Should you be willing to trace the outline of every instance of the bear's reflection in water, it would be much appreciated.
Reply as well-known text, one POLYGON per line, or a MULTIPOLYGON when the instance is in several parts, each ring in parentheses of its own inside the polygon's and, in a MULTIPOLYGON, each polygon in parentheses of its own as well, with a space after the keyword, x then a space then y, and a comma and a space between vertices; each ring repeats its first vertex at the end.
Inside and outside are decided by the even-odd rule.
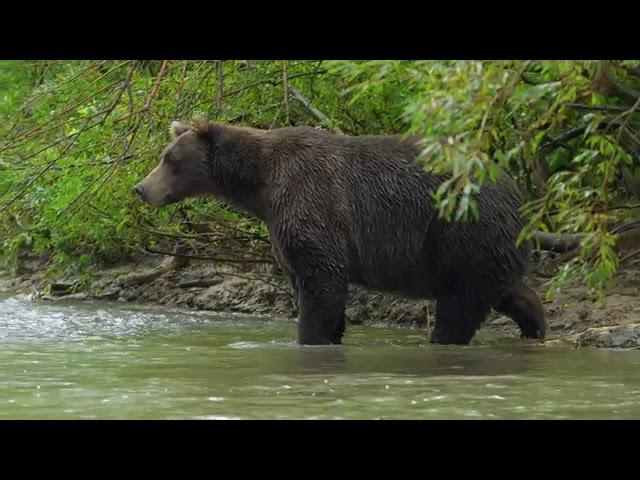
POLYGON ((291 358, 287 358, 287 365, 283 365, 279 372, 288 375, 383 374, 406 376, 487 376, 520 375, 526 373, 538 360, 542 349, 524 345, 517 347, 512 346, 498 347, 472 347, 464 348, 427 346, 403 348, 385 348, 380 351, 376 348, 345 346, 315 347, 302 347, 296 352, 295 361, 291 358))

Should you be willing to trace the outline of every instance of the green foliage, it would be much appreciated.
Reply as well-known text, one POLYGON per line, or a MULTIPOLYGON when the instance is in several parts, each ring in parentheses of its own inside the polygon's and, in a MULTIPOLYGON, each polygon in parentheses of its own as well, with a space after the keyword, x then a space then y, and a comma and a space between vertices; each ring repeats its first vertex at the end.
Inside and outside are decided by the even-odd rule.
POLYGON ((640 184, 640 142, 638 105, 632 95, 640 90, 639 61, 510 61, 112 61, 0 62, 0 260, 13 266, 24 249, 51 256, 53 272, 85 270, 93 265, 115 263, 147 249, 170 249, 177 241, 202 254, 224 253, 237 258, 268 256, 267 231, 262 224, 218 202, 195 199, 160 210, 150 209, 131 194, 132 187, 156 164, 158 155, 169 140, 168 127, 173 119, 189 119, 195 112, 220 121, 265 128, 304 124, 354 135, 412 133, 424 136, 424 168, 450 177, 435 194, 441 216, 453 221, 471 221, 478 216, 474 196, 484 182, 496 180, 501 166, 519 182, 528 202, 523 212, 529 221, 519 240, 527 239, 534 230, 586 233, 579 258, 562 268, 551 287, 556 289, 567 279, 581 277, 598 293, 619 267, 610 226, 622 219, 619 205, 629 205, 640 184))
POLYGON ((580 275, 597 294, 616 271, 619 264, 614 250, 615 236, 608 232, 608 226, 619 219, 619 213, 610 208, 630 201, 629 185, 621 181, 625 166, 632 182, 637 182, 640 163, 639 104, 637 62, 551 61, 426 61, 422 62, 368 62, 342 64, 340 70, 360 79, 359 91, 364 93, 400 82, 410 95, 405 103, 403 117, 413 131, 425 137, 424 162, 426 169, 449 175, 436 194, 440 215, 452 221, 464 221, 478 217, 473 197, 485 181, 496 180, 499 165, 513 175, 519 182, 529 201, 524 212, 530 220, 519 241, 527 239, 534 230, 586 233, 579 260, 563 269, 552 284, 552 292, 568 279, 580 275), (603 92, 597 80, 606 68, 608 86, 624 77, 638 100, 634 103, 623 102, 615 88, 603 92), (635 70, 635 79, 630 75, 627 67, 635 70))

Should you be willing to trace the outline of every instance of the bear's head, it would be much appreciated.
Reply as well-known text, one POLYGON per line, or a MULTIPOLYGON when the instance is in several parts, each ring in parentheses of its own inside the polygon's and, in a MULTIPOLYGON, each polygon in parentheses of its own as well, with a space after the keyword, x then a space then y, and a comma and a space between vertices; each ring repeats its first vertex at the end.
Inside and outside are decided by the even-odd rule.
POLYGON ((186 198, 201 196, 212 193, 212 164, 211 153, 212 143, 211 138, 213 126, 203 123, 199 126, 189 125, 182 122, 174 121, 171 125, 172 142, 161 152, 159 165, 149 173, 147 177, 135 186, 134 190, 145 203, 153 206, 160 207, 181 201, 186 198))

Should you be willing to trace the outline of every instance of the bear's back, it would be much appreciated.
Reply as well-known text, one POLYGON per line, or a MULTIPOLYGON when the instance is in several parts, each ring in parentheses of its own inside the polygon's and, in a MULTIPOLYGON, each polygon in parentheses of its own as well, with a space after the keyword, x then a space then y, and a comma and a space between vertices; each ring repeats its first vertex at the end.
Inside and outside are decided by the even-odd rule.
POLYGON ((425 172, 417 161, 420 150, 417 137, 387 136, 343 136, 307 127, 291 127, 275 131, 283 143, 281 168, 285 175, 280 181, 297 192, 296 201, 289 203, 289 208, 296 208, 324 219, 322 224, 332 230, 345 230, 339 234, 346 238, 351 276, 354 281, 369 287, 420 295, 435 287, 427 284, 445 279, 449 282, 465 281, 472 282, 509 283, 524 270, 524 249, 515 247, 515 240, 522 225, 518 212, 520 201, 516 185, 506 174, 499 182, 486 184, 476 196, 480 217, 479 221, 449 223, 438 219, 433 196, 443 178, 425 172), (427 279, 425 269, 430 271, 427 279))
POLYGON ((341 229, 346 238, 352 277, 365 285, 391 290, 400 288, 420 255, 431 220, 436 212, 431 196, 438 183, 434 177, 425 173, 416 162, 419 151, 415 138, 404 138, 400 136, 351 136, 337 135, 307 127, 291 127, 272 131, 276 142, 275 149, 279 157, 280 174, 277 182, 296 194, 278 203, 288 205, 286 215, 291 218, 293 210, 304 209, 307 214, 323 217, 323 225, 332 230, 341 229))

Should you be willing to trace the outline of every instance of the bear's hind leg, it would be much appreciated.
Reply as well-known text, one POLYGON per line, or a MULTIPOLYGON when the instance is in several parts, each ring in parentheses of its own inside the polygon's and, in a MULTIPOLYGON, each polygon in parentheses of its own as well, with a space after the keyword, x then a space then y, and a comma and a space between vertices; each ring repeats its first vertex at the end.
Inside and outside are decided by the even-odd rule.
POLYGON ((465 345, 469 343, 477 330, 482 324, 490 310, 490 306, 479 302, 473 302, 456 298, 446 297, 437 299, 436 310, 436 324, 430 340, 431 343, 440 344, 452 344, 465 345))
POLYGON ((535 292, 521 281, 517 281, 505 294, 498 305, 494 307, 496 311, 512 318, 518 325, 521 331, 521 337, 525 338, 544 339, 546 331, 546 322, 544 318, 544 309, 540 300, 535 292))

